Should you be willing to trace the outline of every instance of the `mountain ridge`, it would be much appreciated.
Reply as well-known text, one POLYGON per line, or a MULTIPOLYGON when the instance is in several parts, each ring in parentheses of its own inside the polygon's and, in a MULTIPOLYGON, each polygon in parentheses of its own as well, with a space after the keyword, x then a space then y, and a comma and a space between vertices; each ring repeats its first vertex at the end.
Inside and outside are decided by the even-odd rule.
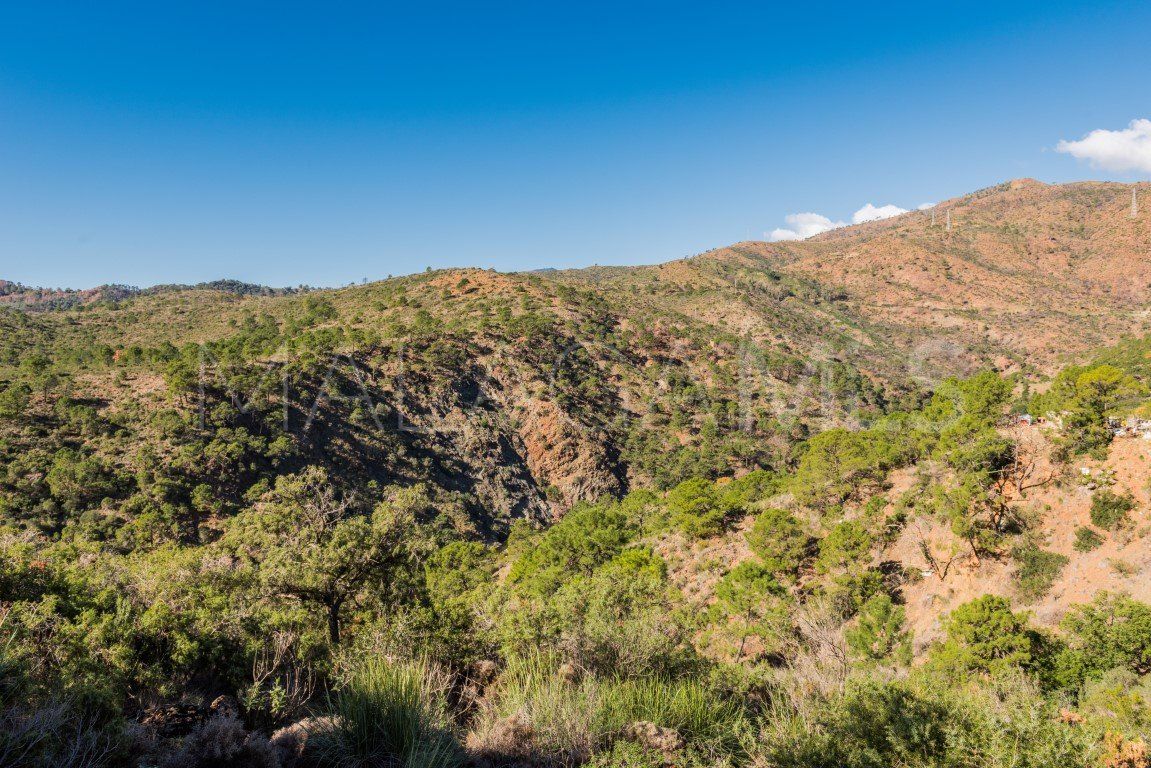
MULTIPOLYGON (((472 268, 438 270, 338 289, 276 290, 231 281, 140 290, 117 300, 1 316, 11 366, 34 348, 95 367, 83 376, 112 403, 137 394, 104 381, 129 360, 140 360, 139 383, 163 396, 165 365, 201 366, 195 355, 238 355, 236 364, 213 360, 209 367, 276 370, 304 359, 314 369, 325 354, 357 364, 370 378, 371 397, 395 419, 407 408, 431 430, 421 437, 402 432, 381 442, 344 440, 338 451, 369 451, 347 465, 369 474, 415 478, 426 475, 409 461, 383 457, 394 439, 445 464, 429 473, 449 485, 446 467, 455 466, 478 478, 509 472, 511 496, 497 483, 485 483, 471 504, 506 520, 528 510, 539 519, 581 501, 686 474, 722 475, 787 464, 787 433, 862 423, 898 403, 912 401, 947 376, 989 368, 1041 380, 1077 354, 1151 328, 1145 296, 1130 290, 1144 263, 1137 254, 1147 221, 1125 219, 1131 186, 1099 183, 1052 185, 1018 179, 939 204, 953 213, 952 231, 923 211, 859 225, 800 242, 744 242, 657 265, 508 273, 472 268), (420 361, 429 386, 416 393, 399 384, 414 353, 456 360, 454 367, 420 361), (469 405, 478 398, 515 417, 504 421, 469 405), (655 449, 672 425, 676 444, 655 449), (749 433, 734 426, 761 423, 749 433)), ((314 372, 300 386, 314 394, 324 381, 314 372)), ((356 373, 351 367, 340 374, 354 394, 356 373)))

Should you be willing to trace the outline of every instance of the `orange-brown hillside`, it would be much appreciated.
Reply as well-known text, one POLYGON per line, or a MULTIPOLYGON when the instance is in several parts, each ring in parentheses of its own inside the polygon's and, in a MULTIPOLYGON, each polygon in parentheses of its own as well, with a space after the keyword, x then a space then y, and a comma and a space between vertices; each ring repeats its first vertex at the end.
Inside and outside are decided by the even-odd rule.
POLYGON ((740 244, 706 254, 693 261, 739 265, 740 271, 771 269, 806 278, 846 293, 845 308, 870 324, 892 327, 894 337, 913 347, 930 340, 948 340, 962 347, 965 355, 1048 370, 1075 353, 1113 341, 1122 334, 1147 330, 1151 278, 1151 184, 1134 185, 1143 201, 1137 218, 1131 216, 1132 185, 1094 182, 1054 185, 1023 178, 936 205, 934 225, 931 211, 915 211, 891 219, 836 230, 802 242, 740 244))

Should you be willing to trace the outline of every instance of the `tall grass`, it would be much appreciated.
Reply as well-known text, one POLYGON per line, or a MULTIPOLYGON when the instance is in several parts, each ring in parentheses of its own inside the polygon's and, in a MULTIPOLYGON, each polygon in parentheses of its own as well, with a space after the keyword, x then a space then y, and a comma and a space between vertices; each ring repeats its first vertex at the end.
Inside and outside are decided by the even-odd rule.
POLYGON ((372 657, 356 663, 328 701, 328 711, 336 727, 316 736, 317 756, 322 765, 341 768, 359 766, 393 766, 397 768, 455 768, 463 764, 463 754, 454 735, 446 703, 446 676, 427 662, 393 662, 380 657, 372 657))
POLYGON ((755 763, 781 768, 1029 768, 1088 768, 1092 766, 1143 766, 1146 762, 1101 761, 1098 746, 1100 732, 1085 723, 1064 719, 1059 702, 1045 697, 1036 683, 1020 674, 990 680, 978 687, 950 687, 928 677, 889 682, 866 678, 851 684, 845 693, 814 699, 809 714, 779 706, 766 716, 755 763))
POLYGON ((531 654, 526 656, 512 659, 500 679, 498 692, 494 702, 481 716, 474 731, 481 749, 492 747, 497 751, 505 751, 510 745, 489 743, 506 739, 506 735, 500 736, 501 723, 513 717, 530 729, 531 745, 514 745, 518 749, 559 764, 577 764, 586 760, 594 751, 602 739, 596 720, 601 700, 600 686, 590 677, 575 682, 563 674, 553 659, 545 654, 531 654))
POLYGON ((473 733, 473 743, 483 750, 485 740, 499 733, 499 723, 513 717, 524 725, 531 738, 530 753, 549 764, 576 765, 611 746, 628 724, 644 721, 676 731, 693 751, 715 757, 732 754, 739 750, 740 736, 746 725, 742 701, 722 699, 702 681, 691 679, 670 680, 653 678, 636 680, 598 679, 589 675, 576 680, 563 673, 553 659, 540 654, 512 660, 501 678, 494 703, 480 718, 473 733))
POLYGON ((675 730, 688 744, 713 756, 732 754, 739 749, 740 737, 747 725, 742 700, 722 698, 701 681, 689 679, 672 680, 642 679, 615 681, 604 686, 599 716, 602 730, 613 734, 629 723, 644 721, 675 730))

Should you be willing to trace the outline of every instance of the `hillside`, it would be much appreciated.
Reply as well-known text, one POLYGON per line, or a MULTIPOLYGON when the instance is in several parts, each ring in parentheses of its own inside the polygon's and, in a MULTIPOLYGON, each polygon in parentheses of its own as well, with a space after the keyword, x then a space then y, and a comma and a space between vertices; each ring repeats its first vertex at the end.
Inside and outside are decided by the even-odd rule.
POLYGON ((277 290, 227 281, 195 286, 48 292, 5 283, 0 332, 0 767, 13 744, 49 765, 312 768, 359 765, 593 768, 1064 765, 1103 768, 1145 767, 1151 719, 1151 419, 1151 335, 1147 335, 1146 218, 1129 219, 1130 186, 1090 183, 1054 187, 1023 179, 939 204, 935 223, 922 211, 787 243, 742 243, 660 265, 506 274, 480 269, 440 270, 333 290, 277 290), (64 754, 100 755, 68 764, 64 754))
MULTIPOLYGON (((898 328, 916 345, 928 339, 946 339, 966 355, 974 353, 1001 364, 1049 373, 1060 361, 1115 340, 1119 335, 1146 331, 1149 282, 1146 269, 1151 253, 1151 198, 1136 219, 1130 218, 1132 185, 1103 183, 1048 185, 1025 178, 935 205, 935 226, 928 211, 916 211, 891 219, 826 233, 806 242, 758 246, 755 250, 765 262, 841 289, 851 296, 853 309, 868 320, 898 328), (949 232, 944 224, 949 213, 953 225, 949 232)), ((1146 199, 1151 186, 1143 183, 1137 190, 1146 199)))
POLYGON ((306 289, 278 289, 230 280, 220 280, 194 285, 161 285, 143 289, 132 286, 109 284, 87 289, 35 288, 0 279, 0 306, 32 311, 51 311, 111 303, 138 296, 201 289, 212 290, 239 295, 283 295, 306 289))
MULTIPOLYGON (((111 407, 144 391, 164 401, 163 372, 191 344, 215 345, 267 377, 301 355, 345 353, 369 375, 361 384, 350 365, 335 365, 352 403, 345 411, 326 401, 328 460, 377 479, 428 480, 466 496, 465 505, 503 521, 524 514, 541 519, 583 499, 692 475, 715 477, 788 463, 788 444, 812 429, 864 422, 946 376, 990 367, 1040 378, 1085 351, 1148 328, 1144 267, 1151 237, 1145 216, 1131 220, 1128 185, 1092 183, 1053 186, 1022 179, 939 204, 934 219, 924 211, 834 231, 804 242, 739 244, 657 266, 514 274, 455 269, 341 289, 299 293, 223 281, 215 284, 51 293, 5 283, 5 299, 40 312, 5 316, 7 359, 16 361, 32 347, 75 363, 72 394, 111 407), (387 415, 373 437, 358 441, 342 432, 357 395, 387 415), (429 465, 417 470, 393 451, 397 439, 429 465), (403 370, 422 367, 420 387, 405 386, 403 370)), ((321 381, 300 381, 302 402, 321 393, 321 381)), ((224 385, 213 396, 231 398, 243 394, 224 385)), ((266 392, 267 409, 285 406, 266 392)), ((216 360, 203 373, 216 378, 216 360)))
MULTIPOLYGON (((452 494, 486 525, 525 515, 542 520, 580 500, 621 492, 634 484, 665 484, 685 475, 717 476, 787 463, 791 443, 813 426, 877 413, 906 387, 858 372, 858 361, 833 351, 853 328, 844 320, 842 339, 829 332, 826 319, 836 314, 807 283, 808 298, 786 298, 774 312, 781 332, 761 339, 730 329, 722 319, 699 318, 667 301, 641 306, 531 275, 504 275, 476 270, 451 270, 345 289, 293 296, 246 295, 207 289, 164 291, 75 310, 3 316, 10 379, 30 352, 60 361, 70 398, 95 405, 99 415, 134 409, 173 409, 193 417, 200 405, 248 399, 257 380, 266 385, 257 399, 265 415, 289 409, 288 430, 301 462, 308 454, 363 480, 411 483, 427 479, 452 494), (173 399, 171 369, 183 366, 196 381, 195 392, 173 399), (324 432, 301 433, 309 417, 321 417, 324 432), (821 334, 827 346, 811 353, 804 345, 821 334), (267 383, 290 380, 290 397, 267 383), (203 363, 204 397, 197 389, 203 363), (343 396, 327 396, 334 385, 343 396)), ((122 425, 134 434, 123 447, 161 440, 145 421, 122 425)), ((129 473, 136 469, 132 458, 109 446, 109 461, 129 473)), ((254 427, 250 414, 238 414, 219 428, 254 427)))
MULTIPOLYGON (((336 365, 347 389, 387 415, 373 437, 357 441, 341 426, 352 411, 327 403, 326 460, 364 477, 412 482, 424 478, 463 496, 470 512, 503 521, 525 514, 540 520, 578 501, 693 474, 712 477, 787 464, 789 443, 812 429, 866 421, 947 375, 988 367, 1042 377, 1086 350, 1147 328, 1145 261, 1146 217, 1129 219, 1130 186, 1093 183, 1053 186, 1024 179, 938 204, 934 228, 928 211, 838 230, 801 243, 742 243, 662 265, 505 275, 477 270, 450 270, 335 290, 295 293, 236 283, 50 293, 7 284, 5 299, 42 312, 4 318, 9 360, 17 361, 29 333, 52 355, 80 361, 72 392, 111 407, 143 390, 164 401, 163 371, 187 344, 243 345, 242 363, 269 371, 302 354, 346 353, 369 374, 362 391, 352 367, 336 365), (405 366, 430 364, 417 388, 402 384, 405 366), (422 458, 418 469, 393 451, 397 440, 422 458)), ((300 400, 319 395, 320 381, 300 382, 300 400)), ((132 461, 120 455, 113 461, 130 471, 132 461)), ((267 393, 266 408, 284 407, 267 393)))

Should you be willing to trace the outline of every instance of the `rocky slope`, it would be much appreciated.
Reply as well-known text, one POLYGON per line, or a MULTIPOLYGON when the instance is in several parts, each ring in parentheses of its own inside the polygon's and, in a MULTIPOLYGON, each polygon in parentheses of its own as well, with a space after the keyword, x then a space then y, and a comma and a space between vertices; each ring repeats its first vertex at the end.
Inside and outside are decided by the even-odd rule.
POLYGON ((1094 182, 1053 186, 1024 178, 938 204, 934 211, 914 211, 889 220, 840 229, 800 243, 750 244, 709 254, 703 258, 724 261, 737 259, 749 269, 768 267, 803 276, 843 291, 847 308, 867 321, 895 330, 898 341, 913 350, 931 341, 948 343, 958 356, 1043 371, 1090 348, 1113 342, 1119 335, 1147 330, 1151 292, 1147 269, 1151 251, 1151 184, 1134 185, 1146 200, 1138 216, 1131 218, 1132 185, 1094 182))

